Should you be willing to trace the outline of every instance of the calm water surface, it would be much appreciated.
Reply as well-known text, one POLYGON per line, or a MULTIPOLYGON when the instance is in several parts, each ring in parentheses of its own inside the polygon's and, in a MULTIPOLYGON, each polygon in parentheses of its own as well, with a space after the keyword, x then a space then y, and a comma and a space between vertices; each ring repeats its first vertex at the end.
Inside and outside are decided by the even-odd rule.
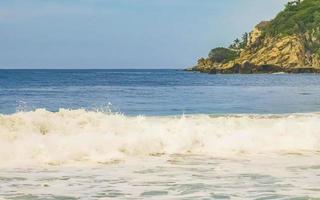
POLYGON ((32 110, 36 108, 45 108, 51 111, 56 111, 60 108, 76 109, 81 108, 102 110, 106 108, 129 115, 169 115, 194 114, 204 113, 209 114, 248 113, 278 113, 311 112, 320 111, 320 75, 304 74, 294 75, 290 74, 276 75, 212 75, 186 72, 174 70, 0 70, 0 113, 13 113, 19 110, 32 110))

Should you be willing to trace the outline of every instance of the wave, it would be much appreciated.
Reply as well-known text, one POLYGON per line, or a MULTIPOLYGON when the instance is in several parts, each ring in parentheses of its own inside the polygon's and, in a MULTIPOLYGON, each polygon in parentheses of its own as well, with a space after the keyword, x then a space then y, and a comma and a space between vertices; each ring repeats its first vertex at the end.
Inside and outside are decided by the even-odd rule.
POLYGON ((11 164, 49 164, 54 165, 84 163, 106 163, 136 157, 179 154, 193 154, 211 156, 237 156, 245 154, 256 154, 278 152, 285 152, 294 153, 306 151, 320 151, 320 113, 280 115, 244 115, 222 116, 197 115, 174 117, 147 117, 141 116, 131 117, 118 114, 108 114, 100 112, 94 112, 83 110, 70 110, 60 109, 58 113, 40 109, 30 112, 21 112, 10 115, 0 115, 0 165, 11 164))

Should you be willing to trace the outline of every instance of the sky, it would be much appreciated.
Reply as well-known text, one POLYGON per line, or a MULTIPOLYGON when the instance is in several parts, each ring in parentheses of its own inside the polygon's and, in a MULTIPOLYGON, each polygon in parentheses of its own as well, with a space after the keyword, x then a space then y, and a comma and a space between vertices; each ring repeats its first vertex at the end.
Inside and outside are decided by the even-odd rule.
POLYGON ((220 46, 227 46, 237 37, 241 37, 242 33, 250 31, 260 20, 270 20, 283 8, 287 0, 0 0, 0 68, 10 69, 21 68, 39 68, 43 69, 70 68, 86 68, 90 69, 109 68, 115 69, 128 68, 184 68, 194 65, 199 57, 206 57, 210 49, 220 46))

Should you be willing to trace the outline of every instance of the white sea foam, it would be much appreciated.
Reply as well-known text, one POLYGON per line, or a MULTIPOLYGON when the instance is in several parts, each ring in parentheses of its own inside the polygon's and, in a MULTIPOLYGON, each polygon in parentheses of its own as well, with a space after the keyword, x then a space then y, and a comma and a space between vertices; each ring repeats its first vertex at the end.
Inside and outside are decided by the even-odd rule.
POLYGON ((41 109, 31 112, 22 112, 9 115, 0 115, 0 165, 13 164, 29 164, 33 165, 44 164, 51 164, 58 165, 67 164, 106 163, 118 160, 124 161, 129 158, 158 155, 185 154, 197 154, 209 156, 237 156, 245 154, 278 153, 299 153, 307 151, 320 151, 320 114, 313 113, 307 114, 277 115, 254 115, 220 116, 199 115, 175 117, 146 117, 140 116, 132 117, 116 114, 107 114, 99 112, 91 112, 83 110, 66 110, 62 109, 58 112, 51 112, 41 109))

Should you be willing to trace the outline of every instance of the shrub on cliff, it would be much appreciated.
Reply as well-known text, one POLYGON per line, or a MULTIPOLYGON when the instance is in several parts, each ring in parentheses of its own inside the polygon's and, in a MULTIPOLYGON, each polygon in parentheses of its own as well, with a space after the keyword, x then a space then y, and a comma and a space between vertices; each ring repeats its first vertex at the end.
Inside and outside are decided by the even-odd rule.
POLYGON ((233 60, 238 56, 238 52, 227 48, 219 47, 218 48, 212 49, 209 54, 208 57, 215 62, 221 63, 225 63, 229 61, 233 60))
POLYGON ((320 24, 320 0, 305 0, 303 1, 297 0, 288 3, 285 9, 277 15, 265 29, 265 34, 272 36, 282 36, 306 33, 304 32, 315 30, 320 24))

